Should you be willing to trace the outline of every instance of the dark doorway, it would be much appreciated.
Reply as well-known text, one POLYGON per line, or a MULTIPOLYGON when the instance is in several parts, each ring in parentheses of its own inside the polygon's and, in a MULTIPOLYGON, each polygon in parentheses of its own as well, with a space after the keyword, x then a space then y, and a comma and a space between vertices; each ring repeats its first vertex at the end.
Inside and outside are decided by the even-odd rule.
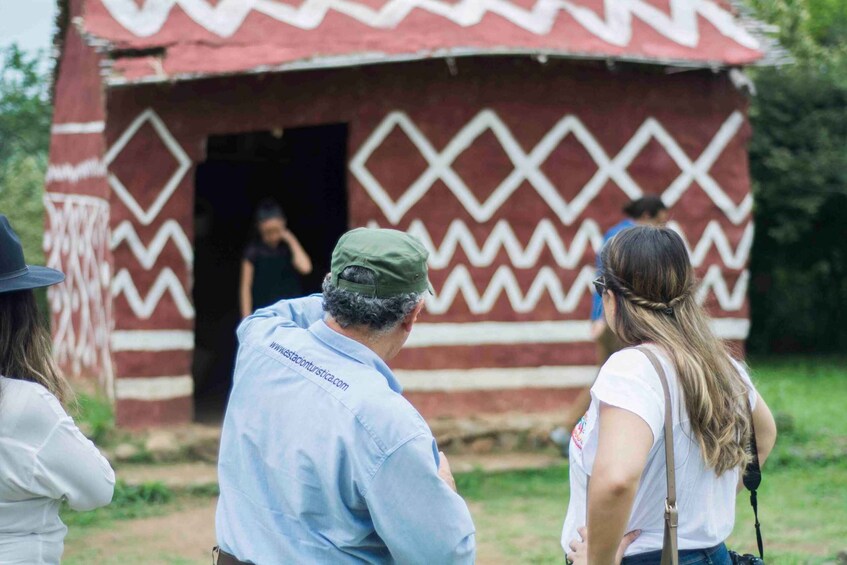
POLYGON ((255 237, 254 212, 259 201, 271 197, 281 205, 287 217, 288 225, 313 261, 313 272, 301 280, 304 293, 319 292, 323 277, 329 271, 332 248, 347 228, 346 161, 347 128, 344 123, 273 131, 209 137, 206 161, 197 167, 196 178, 194 288, 193 297, 196 310, 195 343, 193 374, 195 385, 195 407, 198 420, 217 420, 221 418, 231 383, 236 347, 235 329, 240 320, 238 292, 243 251, 251 239, 255 237))

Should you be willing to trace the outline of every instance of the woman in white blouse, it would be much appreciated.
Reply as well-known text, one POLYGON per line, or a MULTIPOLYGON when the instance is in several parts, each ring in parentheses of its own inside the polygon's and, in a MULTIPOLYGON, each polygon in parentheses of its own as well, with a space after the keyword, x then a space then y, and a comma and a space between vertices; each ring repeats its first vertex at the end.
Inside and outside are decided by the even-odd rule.
POLYGON ((711 331, 707 316, 695 298, 696 278, 681 236, 666 228, 639 226, 619 232, 602 250, 603 271, 594 284, 602 298, 607 324, 628 348, 618 352, 604 364, 591 391, 590 409, 575 427, 570 444, 570 473, 571 495, 561 541, 568 559, 574 563, 640 565, 659 564, 663 542, 665 501, 667 490, 664 436, 665 395, 659 376, 646 354, 630 347, 644 345, 657 357, 667 377, 670 390, 678 520, 679 563, 729 565, 730 559, 724 542, 734 527, 736 494, 741 470, 750 457, 745 451, 754 425, 760 463, 763 464, 775 442, 776 430, 771 412, 752 384, 743 366, 732 359, 723 343, 711 331))
POLYGON ((42 325, 32 289, 56 284, 64 280, 64 274, 52 269, 26 265, 19 240, 5 216, 0 215, 0 564, 58 564, 61 558, 66 527, 59 518, 60 505, 64 499, 74 510, 88 510, 109 504, 113 494, 115 475, 109 464, 90 440, 84 437, 62 407, 62 402, 69 399, 71 391, 52 360, 50 336, 42 325))

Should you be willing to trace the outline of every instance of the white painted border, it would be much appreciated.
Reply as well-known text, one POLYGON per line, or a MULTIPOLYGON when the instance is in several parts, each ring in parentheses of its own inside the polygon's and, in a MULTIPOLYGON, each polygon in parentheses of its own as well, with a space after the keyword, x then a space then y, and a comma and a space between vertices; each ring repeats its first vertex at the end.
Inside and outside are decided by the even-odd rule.
POLYGON ((93 122, 75 123, 64 123, 54 124, 51 129, 51 133, 54 135, 63 135, 86 134, 102 133, 105 129, 105 121, 91 121, 93 122))
POLYGON ((750 329, 750 320, 742 318, 712 318, 711 323, 712 331, 720 338, 726 340, 744 340, 748 337, 750 329))
MULTIPOLYGON (((504 344, 557 343, 573 343, 590 342, 590 320, 572 321, 512 322, 446 323, 424 323, 416 324, 406 345, 408 348, 491 345, 504 344)), ((711 328, 720 339, 746 339, 750 325, 749 320, 741 318, 720 318, 711 320, 711 328)))
POLYGON ((45 184, 59 183, 64 182, 72 184, 76 184, 90 178, 104 178, 107 172, 105 164, 99 159, 95 157, 76 163, 67 163, 49 164, 45 177, 45 184))
POLYGON ((157 351, 190 350, 194 348, 194 332, 187 330, 114 330, 111 335, 111 345, 112 351, 157 351))
POLYGON ((448 392, 490 390, 504 390, 528 388, 574 388, 588 386, 593 382, 599 369, 594 366, 544 366, 536 367, 478 369, 459 369, 426 371, 400 370, 393 372, 406 392, 448 392))
POLYGON ((136 378, 120 378, 115 380, 115 397, 119 400, 142 400, 147 401, 166 400, 186 397, 193 395, 194 385, 192 377, 188 375, 181 376, 171 376, 136 378))
POLYGON ((590 321, 579 321, 511 322, 447 323, 424 323, 416 324, 405 347, 410 348, 484 345, 528 343, 569 343, 590 341, 590 321))
POLYGON ((45 202, 49 201, 56 202, 97 206, 103 207, 108 214, 110 205, 108 200, 94 196, 53 192, 47 191, 44 194, 44 198, 45 202))

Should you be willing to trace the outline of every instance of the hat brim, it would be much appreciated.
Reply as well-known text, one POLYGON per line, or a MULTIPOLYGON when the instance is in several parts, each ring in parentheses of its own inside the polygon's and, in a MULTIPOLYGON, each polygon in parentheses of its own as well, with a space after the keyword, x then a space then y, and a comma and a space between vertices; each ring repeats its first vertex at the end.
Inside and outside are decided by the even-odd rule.
POLYGON ((0 280, 0 293, 17 291, 47 287, 63 282, 66 276, 61 272, 51 268, 39 266, 28 266, 28 271, 23 275, 10 279, 0 280))

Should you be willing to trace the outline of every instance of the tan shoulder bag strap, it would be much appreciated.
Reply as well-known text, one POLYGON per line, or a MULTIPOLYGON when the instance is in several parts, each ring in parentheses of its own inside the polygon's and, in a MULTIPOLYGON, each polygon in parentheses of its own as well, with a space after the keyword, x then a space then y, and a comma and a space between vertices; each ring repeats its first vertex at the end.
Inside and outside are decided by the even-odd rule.
POLYGON ((658 374, 664 391, 665 403, 664 433, 667 485, 667 496, 665 506, 665 521, 664 538, 661 559, 661 565, 678 565, 678 548, 677 539, 678 513, 676 499, 675 468, 673 442, 673 423, 670 390, 665 372, 655 354, 648 348, 644 346, 639 346, 635 348, 643 353, 649 360, 658 374))

